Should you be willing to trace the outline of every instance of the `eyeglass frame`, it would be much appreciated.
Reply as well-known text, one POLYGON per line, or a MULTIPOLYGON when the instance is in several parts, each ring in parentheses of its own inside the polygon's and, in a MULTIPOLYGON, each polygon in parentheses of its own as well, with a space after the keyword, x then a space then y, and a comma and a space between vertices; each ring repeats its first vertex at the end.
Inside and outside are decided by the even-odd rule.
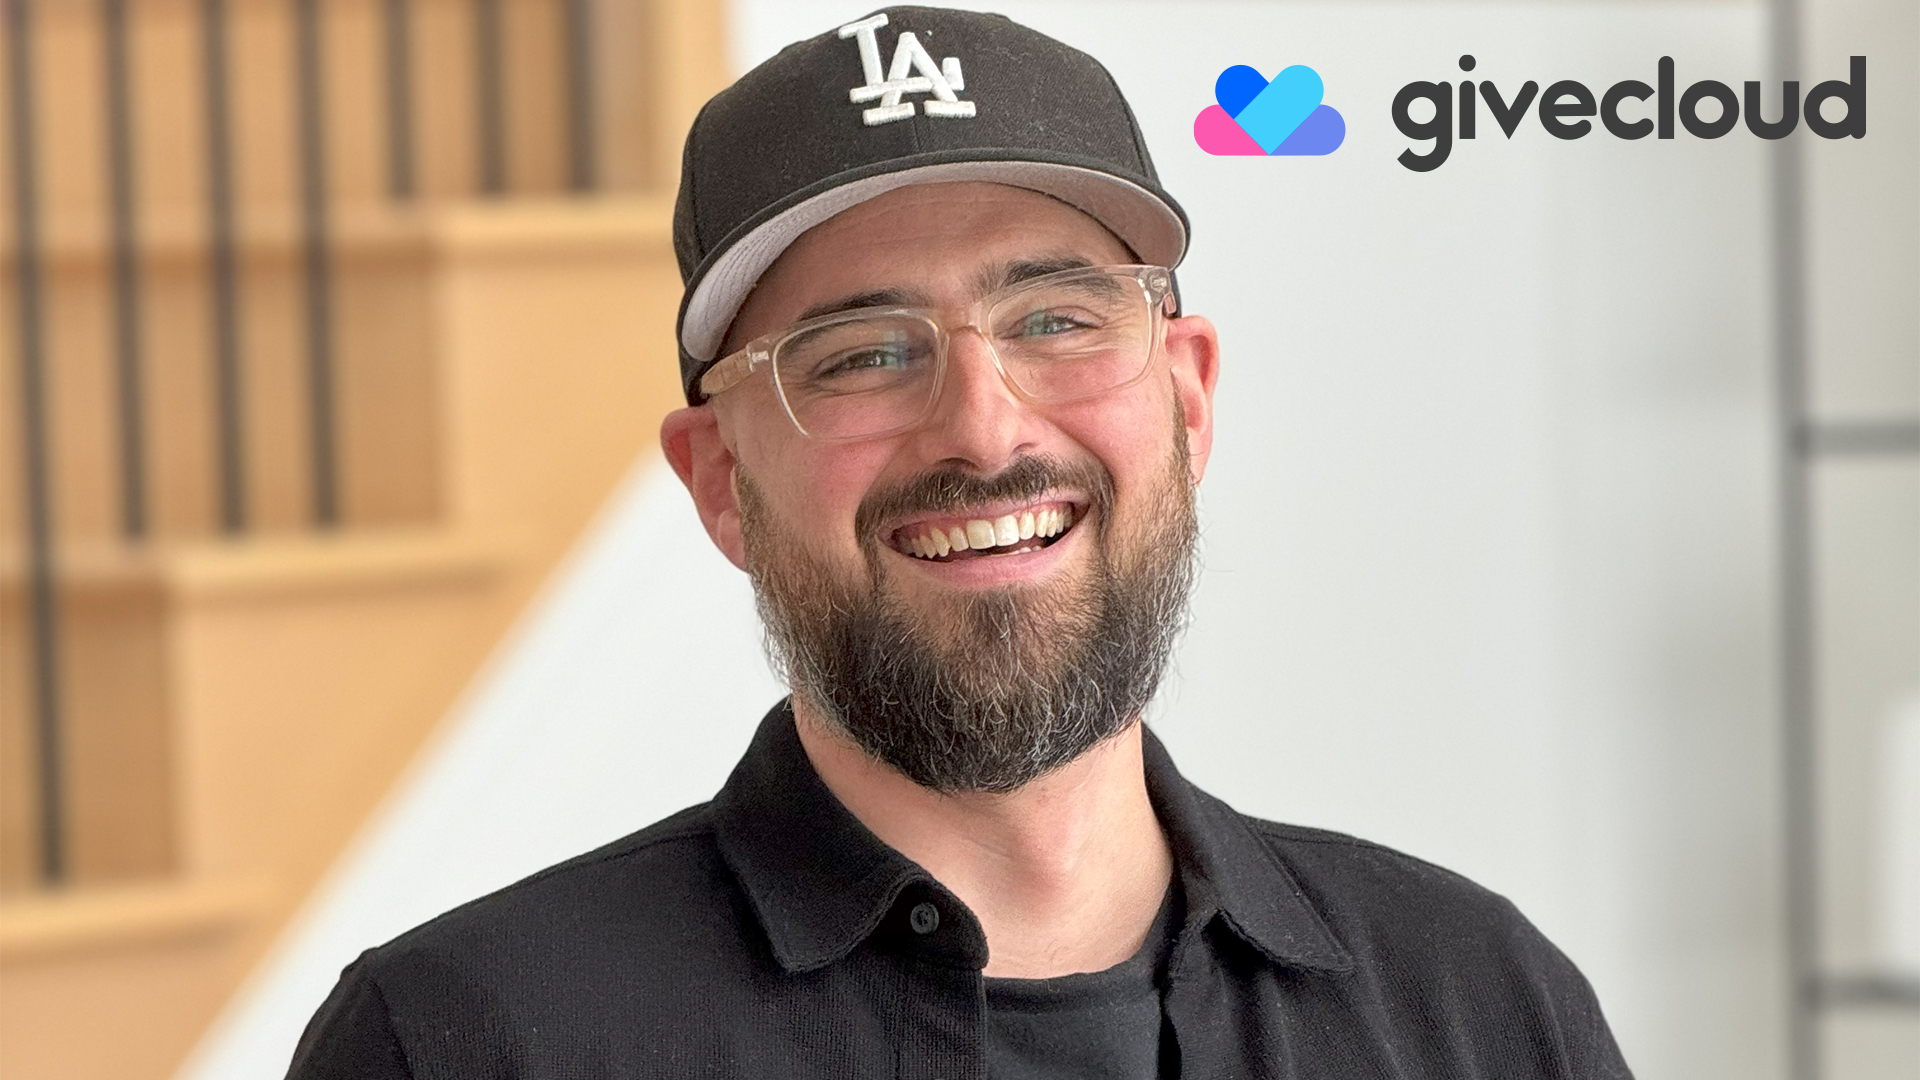
POLYGON ((1152 367, 1152 356, 1161 344, 1167 318, 1173 317, 1177 302, 1169 268, 1148 264, 1118 264, 1065 268, 1017 282, 985 294, 967 307, 964 321, 950 327, 938 316, 954 309, 897 305, 849 309, 806 319, 749 341, 741 348, 714 362, 701 376, 697 384, 704 402, 742 382, 763 365, 772 372, 773 357, 788 339, 827 326, 869 318, 902 317, 922 319, 937 331, 934 380, 921 413, 910 421, 889 429, 849 436, 824 436, 808 431, 795 414, 785 388, 774 378, 775 391, 790 422, 806 438, 828 443, 853 442, 886 437, 916 428, 930 416, 941 397, 952 336, 962 330, 973 330, 984 341, 997 374, 1018 399, 1031 405, 1058 405, 1095 398, 1129 388, 1144 379, 1152 367), (1036 398, 1018 385, 1004 365, 991 335, 981 326, 989 309, 1008 297, 1058 278, 1093 273, 1133 277, 1144 291, 1150 317, 1147 352, 1137 373, 1125 382, 1096 391, 1064 399, 1036 398))

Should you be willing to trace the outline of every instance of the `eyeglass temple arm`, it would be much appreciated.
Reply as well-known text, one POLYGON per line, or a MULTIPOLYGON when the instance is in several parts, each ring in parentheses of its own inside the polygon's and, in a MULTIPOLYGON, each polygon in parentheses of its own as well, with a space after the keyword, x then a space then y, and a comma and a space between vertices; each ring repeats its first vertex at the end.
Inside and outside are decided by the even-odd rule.
POLYGON ((728 389, 748 376, 754 367, 750 350, 741 350, 718 361, 701 376, 699 387, 704 398, 710 398, 728 389))

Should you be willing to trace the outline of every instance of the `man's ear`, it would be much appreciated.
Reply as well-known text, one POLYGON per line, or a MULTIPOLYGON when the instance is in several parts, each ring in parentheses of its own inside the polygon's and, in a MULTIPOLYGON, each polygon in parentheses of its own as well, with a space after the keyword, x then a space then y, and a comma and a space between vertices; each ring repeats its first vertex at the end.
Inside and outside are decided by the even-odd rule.
POLYGON ((735 456, 725 443, 714 408, 710 404, 677 409, 664 419, 661 430, 661 445, 667 460, 690 493, 703 524, 712 541, 727 558, 743 571, 746 567, 738 501, 734 485, 735 456))
POLYGON ((1200 316, 1185 316, 1168 320, 1165 335, 1165 346, 1170 364, 1173 387, 1181 406, 1190 457, 1190 476, 1194 485, 1200 482, 1210 455, 1213 430, 1213 394, 1218 375, 1219 351, 1217 332, 1209 320, 1200 316))

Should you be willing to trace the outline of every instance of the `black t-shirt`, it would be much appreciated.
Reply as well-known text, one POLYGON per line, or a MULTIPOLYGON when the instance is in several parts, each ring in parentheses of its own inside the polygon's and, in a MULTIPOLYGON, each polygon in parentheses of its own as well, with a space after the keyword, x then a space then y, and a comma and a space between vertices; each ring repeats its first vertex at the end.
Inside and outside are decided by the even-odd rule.
POLYGON ((1163 1055, 1164 1014, 1161 1000, 1165 966, 1181 919, 1178 883, 1172 885, 1138 953, 1121 963, 1101 971, 1040 979, 986 977, 988 1077, 992 1080, 1169 1080, 1177 1075, 1177 1061, 1163 1055))

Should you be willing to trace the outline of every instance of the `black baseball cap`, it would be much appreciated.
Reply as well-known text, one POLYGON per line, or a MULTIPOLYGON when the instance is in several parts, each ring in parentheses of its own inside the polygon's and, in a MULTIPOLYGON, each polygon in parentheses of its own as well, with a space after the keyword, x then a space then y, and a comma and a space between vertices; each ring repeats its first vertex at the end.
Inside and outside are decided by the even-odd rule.
POLYGON ((1091 56, 998 15, 922 7, 891 7, 788 47, 705 104, 688 134, 674 219, 674 243, 685 288, 677 328, 683 383, 690 404, 702 401, 697 380, 716 359, 727 330, 761 275, 800 234, 853 206, 901 186, 956 181, 991 181, 1049 194, 1100 221, 1145 263, 1175 267, 1187 248, 1188 222, 1182 207, 1161 189, 1136 119, 1109 72, 1091 56))

